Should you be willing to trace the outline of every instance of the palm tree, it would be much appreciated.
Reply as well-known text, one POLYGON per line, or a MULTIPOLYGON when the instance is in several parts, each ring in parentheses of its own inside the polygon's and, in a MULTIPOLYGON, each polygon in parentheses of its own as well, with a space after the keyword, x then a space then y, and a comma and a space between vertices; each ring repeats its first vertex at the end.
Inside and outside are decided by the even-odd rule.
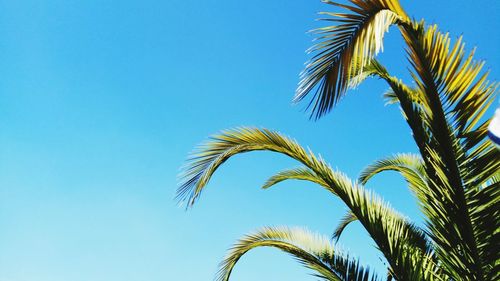
MULTIPOLYGON (((310 49, 314 54, 304 71, 295 97, 296 102, 310 97, 309 107, 312 118, 319 118, 330 111, 349 89, 356 86, 368 77, 378 77, 389 85, 391 90, 384 95, 389 103, 398 104, 412 132, 419 154, 397 154, 377 161, 367 167, 355 181, 334 170, 323 160, 291 139, 275 131, 256 128, 241 128, 223 131, 199 147, 188 160, 182 175, 183 181, 178 190, 178 199, 190 206, 194 204, 218 167, 233 155, 253 151, 269 151, 283 154, 301 163, 301 167, 283 171, 270 178, 265 184, 264 189, 289 179, 310 181, 327 190, 342 201, 350 210, 341 220, 334 234, 337 239, 350 222, 359 221, 374 241, 377 247, 387 260, 387 280, 500 280, 500 153, 487 137, 489 120, 483 117, 496 95, 498 84, 487 81, 488 73, 480 74, 484 63, 473 59, 474 52, 466 54, 461 37, 452 44, 448 34, 441 33, 435 25, 428 26, 424 22, 411 19, 396 0, 351 0, 349 5, 327 1, 323 2, 344 9, 343 13, 325 12, 326 20, 336 24, 315 30, 319 41, 310 49), (389 170, 396 171, 405 179, 426 218, 424 227, 420 228, 390 207, 372 191, 365 189, 363 185, 377 174, 389 170), (383 35, 394 24, 403 36, 414 85, 410 86, 388 72, 375 57, 383 48, 383 35)), ((377 280, 381 278, 354 259, 337 250, 334 243, 300 229, 278 228, 266 228, 240 240, 231 250, 221 265, 218 280, 229 280, 232 269, 242 255, 256 247, 274 247, 291 254, 325 280, 377 280)))

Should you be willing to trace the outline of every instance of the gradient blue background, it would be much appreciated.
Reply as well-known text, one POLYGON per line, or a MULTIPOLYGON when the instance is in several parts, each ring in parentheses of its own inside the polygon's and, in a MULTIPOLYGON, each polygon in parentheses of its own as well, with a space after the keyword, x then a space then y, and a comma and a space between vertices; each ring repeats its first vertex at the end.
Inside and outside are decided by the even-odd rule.
MULTIPOLYGON (((304 32, 322 24, 315 22, 316 12, 333 8, 316 1, 200 1, 170 0, 117 1, 101 0, 18 1, 0 1, 0 281, 109 281, 212 280, 225 250, 242 235, 264 225, 299 225, 329 235, 344 211, 344 206, 329 194, 312 185, 295 182, 284 183, 267 192, 258 188, 272 173, 297 164, 281 156, 263 153, 246 154, 232 159, 216 174, 198 205, 186 212, 173 201, 179 169, 188 152, 209 135, 223 129, 243 125, 266 126, 292 136, 326 158, 331 164, 354 178, 365 165, 378 158, 397 152, 415 151, 411 136, 396 106, 385 107, 381 95, 388 87, 380 81, 370 80, 348 95, 333 113, 318 122, 309 121, 303 110, 305 104, 292 106, 291 101, 312 37, 304 32)), ((468 47, 478 46, 477 57, 488 60, 492 79, 499 79, 499 22, 500 2, 495 0, 425 0, 413 1, 405 0, 401 2, 410 15, 436 23, 455 37, 463 33, 468 47)), ((271 249, 262 249, 249 253, 236 267, 233 280, 315 280, 290 257, 271 249)), ((418 222, 422 221, 413 198, 395 174, 378 176, 368 187, 375 189, 396 208, 418 222)), ((352 224, 341 240, 342 246, 379 270, 383 268, 380 257, 359 225, 352 224)), ((387 37, 385 53, 381 57, 393 73, 405 78, 407 65, 398 32, 393 28, 387 37)))

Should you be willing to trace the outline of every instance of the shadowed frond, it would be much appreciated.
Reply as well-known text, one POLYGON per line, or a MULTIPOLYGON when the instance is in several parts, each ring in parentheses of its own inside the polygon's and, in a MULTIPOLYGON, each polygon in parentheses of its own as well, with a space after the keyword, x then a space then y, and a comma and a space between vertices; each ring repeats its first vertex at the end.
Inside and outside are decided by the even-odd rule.
POLYGON ((466 194, 469 209, 471 210, 470 215, 474 233, 477 240, 482 243, 478 243, 478 254, 487 266, 484 269, 485 280, 500 280, 500 250, 500 224, 500 171, 496 171, 498 172, 488 181, 484 187, 479 190, 471 190, 466 194))
POLYGON ((312 92, 315 92, 309 105, 315 118, 319 118, 330 110, 344 94, 352 77, 359 75, 364 67, 373 59, 375 55, 383 49, 383 38, 389 27, 396 22, 402 20, 406 21, 407 17, 397 0, 350 0, 352 6, 340 4, 330 1, 323 2, 346 9, 348 13, 321 13, 331 17, 324 20, 337 23, 337 25, 320 28, 312 31, 317 35, 317 43, 308 51, 315 54, 307 64, 301 75, 301 79, 294 100, 299 102, 312 92))
POLYGON ((325 280, 338 281, 370 281, 379 280, 374 274, 370 273, 369 269, 362 266, 355 260, 346 255, 339 253, 331 243, 326 238, 299 228, 275 227, 267 227, 253 234, 247 235, 235 244, 221 264, 217 280, 222 281, 228 281, 235 265, 243 255, 254 248, 263 247, 271 247, 279 249, 291 255, 306 267, 314 271, 314 275, 325 280))
POLYGON ((414 117, 424 124, 425 137, 416 141, 424 158, 430 191, 428 201, 433 203, 425 206, 431 236, 437 245, 437 253, 444 266, 454 278, 469 280, 486 280, 496 260, 480 256, 481 236, 475 229, 472 215, 475 211, 473 206, 467 203, 469 193, 473 193, 500 168, 500 152, 485 138, 485 134, 476 130, 484 130, 484 125, 477 125, 496 94, 497 84, 487 82, 487 73, 479 76, 483 63, 473 61, 473 52, 466 57, 461 37, 450 49, 450 35, 440 33, 435 26, 425 27, 424 22, 404 24, 401 27, 404 39, 408 46, 407 51, 409 60, 414 70, 412 74, 417 86, 417 91, 425 95, 427 102, 420 105, 422 114, 414 117))

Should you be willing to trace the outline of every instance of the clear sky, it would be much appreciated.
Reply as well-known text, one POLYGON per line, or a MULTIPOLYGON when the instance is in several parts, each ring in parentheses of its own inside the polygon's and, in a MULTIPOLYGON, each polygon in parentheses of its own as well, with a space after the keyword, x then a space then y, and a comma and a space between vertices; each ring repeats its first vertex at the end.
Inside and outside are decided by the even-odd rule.
MULTIPOLYGON (((3 0, 0 4, 0 281, 123 281, 212 280, 218 264, 231 244, 242 235, 262 226, 279 225, 304 226, 329 236, 344 212, 344 206, 331 195, 312 185, 295 182, 285 183, 264 192, 258 188, 272 173, 297 164, 281 156, 263 153, 246 154, 230 160, 216 175, 197 205, 187 212, 173 201, 179 169, 190 150, 209 135, 223 129, 244 125, 260 126, 279 130, 324 156, 331 164, 354 178, 364 166, 379 158, 393 153, 415 151, 411 136, 396 106, 386 107, 380 96, 388 87, 378 80, 371 80, 349 95, 333 113, 317 122, 309 121, 303 110, 304 105, 292 106, 291 101, 312 37, 304 32, 321 25, 314 21, 317 12, 331 7, 312 0, 242 1, 216 0, 199 1, 171 0, 164 1, 56 0, 37 1, 3 0)), ((477 57, 488 61, 492 79, 500 79, 499 32, 500 1, 495 0, 403 0, 402 4, 409 14, 436 23, 455 36, 463 34, 468 47, 478 46, 477 57)), ((248 254, 235 269, 233 280, 315 280, 290 257, 271 249, 260 249, 248 254)), ((422 221, 413 199, 396 174, 378 176, 370 185, 397 209, 418 222, 422 221)), ((352 224, 340 241, 344 248, 378 269, 383 268, 379 256, 360 226, 352 224)), ((393 28, 387 37, 385 53, 381 57, 392 72, 405 78, 406 63, 398 32, 393 28)))

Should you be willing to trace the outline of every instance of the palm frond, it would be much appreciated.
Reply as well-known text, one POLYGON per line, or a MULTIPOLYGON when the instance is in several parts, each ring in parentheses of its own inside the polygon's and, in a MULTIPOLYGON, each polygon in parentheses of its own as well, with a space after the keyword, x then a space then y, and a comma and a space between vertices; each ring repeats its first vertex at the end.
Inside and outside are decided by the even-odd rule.
POLYGON ((220 134, 213 136, 211 140, 197 147, 188 159, 181 173, 181 184, 177 191, 177 200, 186 202, 188 206, 192 206, 203 190, 218 167, 231 157, 235 155, 251 151, 265 150, 284 154, 308 166, 315 163, 319 163, 318 159, 308 152, 295 141, 280 134, 266 129, 248 128, 243 127, 224 131, 220 134))
POLYGON ((320 28, 313 31, 317 36, 317 43, 308 51, 315 54, 307 64, 301 75, 301 79, 294 100, 299 102, 312 92, 315 92, 309 104, 313 117, 319 118, 330 110, 344 94, 352 77, 360 74, 362 70, 383 48, 383 38, 389 27, 396 22, 402 20, 406 21, 407 17, 397 0, 350 0, 352 6, 344 5, 329 1, 324 2, 346 9, 348 13, 321 13, 331 17, 324 20, 337 23, 337 25, 320 28))
POLYGON ((392 89, 388 89, 387 91, 383 93, 383 99, 386 100, 385 106, 386 105, 390 105, 395 104, 399 102, 398 98, 396 94, 392 89))
POLYGON ((338 240, 342 234, 345 228, 351 223, 358 220, 354 213, 351 212, 353 211, 348 211, 341 219, 339 223, 333 233, 332 238, 334 240, 338 240))
POLYGON ((376 59, 371 59, 367 64, 362 67, 358 67, 359 71, 354 75, 350 78, 348 86, 351 89, 356 88, 365 80, 370 77, 378 77, 382 78, 386 76, 388 72, 387 71, 384 66, 379 63, 376 59))
POLYGON ((500 150, 488 139, 470 151, 470 152, 467 156, 468 162, 462 163, 461 167, 464 172, 463 180, 468 189, 477 189, 484 183, 491 179, 500 169, 500 154, 500 150))
POLYGON ((234 267, 241 257, 249 251, 255 248, 262 247, 272 247, 283 251, 291 255, 306 267, 314 271, 314 275, 325 280, 338 281, 373 281, 379 279, 369 269, 360 265, 358 261, 353 259, 348 256, 338 252, 335 248, 326 238, 299 228, 277 227, 267 227, 253 234, 247 235, 236 243, 232 248, 220 266, 217 280, 226 281, 229 279, 234 267))
POLYGON ((309 181, 317 184, 327 189, 332 192, 333 192, 325 181, 310 169, 306 167, 298 167, 300 168, 295 168, 282 171, 274 175, 268 179, 262 188, 265 189, 269 188, 283 181, 288 180, 300 180, 309 181))
POLYGON ((429 188, 426 181, 427 177, 424 164, 422 159, 420 156, 413 154, 397 154, 392 156, 379 160, 365 168, 360 174, 359 179, 361 183, 365 184, 374 176, 384 171, 395 171, 402 175, 408 184, 411 191, 416 195, 419 200, 420 204, 427 204, 427 194, 429 188))
POLYGON ((338 195, 344 202, 364 227, 375 242, 380 251, 384 254, 393 272, 393 276, 398 280, 408 280, 407 277, 417 275, 421 277, 418 272, 414 272, 413 269, 421 261, 415 257, 420 254, 423 257, 432 251, 423 231, 416 226, 408 222, 403 216, 399 214, 390 207, 377 196, 358 185, 351 182, 345 177, 336 176, 334 185, 338 195), (413 255, 405 255, 404 252, 412 251, 413 255), (412 263, 415 266, 407 266, 412 263))
POLYGON ((424 22, 404 24, 401 27, 404 39, 408 46, 407 53, 414 70, 412 74, 417 85, 417 91, 425 95, 427 101, 420 105, 422 114, 416 117, 423 125, 426 136, 417 141, 426 164, 429 185, 431 191, 426 213, 429 219, 428 224, 433 239, 437 245, 437 253, 446 269, 456 278, 463 278, 467 280, 484 280, 495 261, 482 259, 479 249, 481 244, 479 235, 474 229, 471 215, 474 211, 468 203, 466 193, 477 188, 486 181, 500 168, 500 164, 496 160, 500 155, 485 138, 484 134, 474 132, 479 129, 483 130, 481 125, 476 126, 495 96, 497 84, 487 82, 487 74, 479 76, 483 63, 473 61, 473 52, 465 58, 464 45, 459 38, 451 48, 449 35, 440 33, 435 26, 425 27, 424 22))
POLYGON ((470 215, 475 237, 475 238, 482 243, 478 243, 478 254, 484 262, 485 265, 483 269, 485 280, 500 280, 500 253, 498 250, 500 246, 500 169, 493 178, 487 182, 487 185, 479 190, 470 190, 467 194, 467 200, 469 209, 471 210, 470 215))

